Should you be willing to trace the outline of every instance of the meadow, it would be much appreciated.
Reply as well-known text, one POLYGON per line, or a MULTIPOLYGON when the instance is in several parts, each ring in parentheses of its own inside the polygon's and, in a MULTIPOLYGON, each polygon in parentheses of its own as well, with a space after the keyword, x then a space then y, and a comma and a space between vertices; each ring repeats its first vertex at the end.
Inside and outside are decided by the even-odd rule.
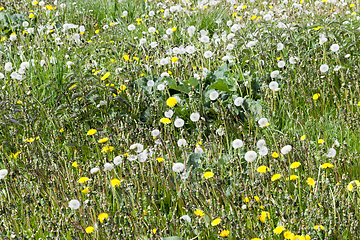
POLYGON ((360 29, 359 2, 354 0, 284 0, 280 1, 234 0, 45 0, 0 1, 0 239, 152 239, 175 240, 206 239, 290 240, 360 239, 359 213, 360 173, 360 92, 359 81, 360 29))

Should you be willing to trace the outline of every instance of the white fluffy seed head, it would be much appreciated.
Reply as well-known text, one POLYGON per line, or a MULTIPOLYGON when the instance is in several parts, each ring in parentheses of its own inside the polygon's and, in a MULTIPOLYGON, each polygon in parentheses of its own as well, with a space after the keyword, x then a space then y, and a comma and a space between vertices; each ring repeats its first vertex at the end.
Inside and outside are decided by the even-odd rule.
POLYGON ((257 157, 257 153, 254 151, 249 151, 247 152, 246 152, 245 156, 245 160, 250 163, 254 161, 257 157))
POLYGON ((175 163, 172 168, 173 171, 177 173, 181 173, 185 168, 184 164, 182 163, 175 163))
POLYGON ((243 141, 239 139, 235 139, 232 143, 233 148, 236 149, 241 148, 243 145, 243 141))
POLYGON ((285 146, 281 149, 281 153, 285 155, 289 153, 292 149, 292 146, 291 145, 287 145, 285 146))

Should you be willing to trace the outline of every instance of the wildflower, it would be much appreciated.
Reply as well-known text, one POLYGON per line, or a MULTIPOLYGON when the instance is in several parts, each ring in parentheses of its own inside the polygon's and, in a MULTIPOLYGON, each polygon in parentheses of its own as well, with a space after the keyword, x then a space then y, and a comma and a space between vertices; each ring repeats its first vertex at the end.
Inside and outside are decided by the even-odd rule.
POLYGON ((209 171, 207 172, 205 172, 204 175, 205 179, 208 179, 213 177, 214 175, 214 173, 209 171))
POLYGON ((74 200, 69 201, 69 207, 73 210, 75 210, 79 208, 80 206, 80 202, 79 201, 74 199, 74 200))
POLYGON ((90 226, 85 229, 86 233, 92 233, 94 231, 94 227, 90 226))
POLYGON ((279 156, 277 152, 273 152, 272 155, 273 158, 278 158, 279 156))
POLYGON ((206 216, 205 215, 203 211, 199 209, 196 209, 194 212, 195 215, 202 217, 206 216))
POLYGON ((194 122, 195 122, 199 121, 200 117, 200 114, 197 112, 193 113, 190 115, 190 120, 194 122))
POLYGON ((264 146, 260 148, 258 152, 261 156, 266 156, 268 153, 268 148, 264 146))
POLYGON ((291 145, 287 145, 285 146, 281 149, 281 153, 284 155, 289 153, 292 149, 292 146, 291 145))
POLYGON ((6 169, 1 169, 0 172, 0 179, 4 179, 8 173, 8 170, 6 169))
POLYGON ((93 174, 97 173, 100 169, 96 167, 94 169, 93 167, 90 171, 91 174, 93 174))
POLYGON ((268 169, 269 171, 269 168, 265 166, 259 166, 261 167, 257 168, 257 172, 261 173, 265 173, 268 169))
POLYGON ((316 182, 314 179, 310 178, 307 179, 307 184, 312 187, 314 187, 314 186, 316 182))
POLYGON ((120 185, 121 181, 116 178, 115 178, 111 180, 111 183, 112 187, 115 187, 120 185))
POLYGON ((235 149, 241 148, 243 145, 243 141, 239 139, 235 139, 232 143, 232 147, 235 149))
POLYGON ((327 157, 331 157, 331 158, 336 156, 336 150, 334 148, 330 148, 328 151, 327 157))
POLYGON ((166 104, 170 107, 174 107, 177 103, 177 102, 176 98, 172 97, 169 97, 167 101, 166 99, 166 104))
POLYGON ((242 97, 237 97, 234 101, 235 106, 239 106, 243 104, 244 100, 242 97))
POLYGON ((97 131, 96 129, 90 129, 87 133, 88 136, 94 135, 97 131))
POLYGON ((162 118, 161 117, 160 122, 166 125, 167 124, 171 123, 171 120, 168 118, 162 118))
POLYGON ((321 94, 317 93, 313 95, 313 100, 315 100, 315 101, 321 96, 319 95, 321 94))
POLYGON ((177 145, 180 147, 188 145, 187 144, 186 140, 184 139, 179 139, 177 142, 177 145))
POLYGON ((324 143, 324 139, 319 139, 318 142, 320 144, 324 143))
POLYGON ((184 125, 184 120, 180 118, 177 118, 174 122, 174 126, 178 128, 185 126, 184 125))
POLYGON ((229 235, 230 231, 228 230, 223 230, 222 232, 221 230, 220 237, 227 237, 229 235))
POLYGON ((164 160, 164 158, 156 158, 158 162, 163 162, 164 160))
POLYGON ((329 70, 329 66, 326 64, 324 64, 320 66, 320 71, 323 73, 327 72, 329 70))
MULTIPOLYGON (((299 178, 299 176, 295 175, 291 175, 290 178, 290 180, 295 180, 299 178)), ((289 177, 287 177, 286 180, 289 180, 289 177)))
POLYGON ((214 90, 214 91, 211 92, 209 96, 210 100, 214 101, 215 100, 219 97, 219 93, 218 92, 214 90))
POLYGON ((184 215, 179 218, 182 220, 184 220, 190 223, 191 223, 191 219, 190 216, 186 215, 184 215))
POLYGON ((185 169, 185 165, 182 163, 176 163, 174 164, 173 165, 172 170, 177 173, 179 173, 183 171, 185 169))
POLYGON ((221 219, 219 218, 217 218, 215 219, 211 222, 212 227, 213 226, 217 226, 221 221, 221 219))
POLYGON ((245 160, 249 163, 253 162, 257 157, 257 153, 254 151, 249 151, 247 152, 246 152, 245 156, 245 160))
POLYGON ((116 156, 113 161, 116 166, 122 163, 123 160, 122 157, 118 156, 116 156))
POLYGON ((160 135, 160 131, 157 129, 155 129, 151 131, 151 135, 152 137, 156 137, 160 135))
POLYGON ((270 219, 270 213, 266 211, 262 211, 260 216, 258 218, 261 222, 265 223, 266 218, 270 219))
POLYGON ((205 58, 209 58, 213 56, 213 53, 210 51, 206 51, 204 54, 204 56, 205 58))
POLYGON ((82 177, 77 181, 80 183, 84 183, 88 181, 89 179, 90 181, 90 179, 86 177, 82 177))
POLYGON ((276 227, 273 231, 274 233, 279 235, 280 234, 286 229, 282 226, 278 226, 280 227, 276 227))
POLYGON ((171 60, 174 64, 175 63, 180 59, 176 57, 172 57, 171 60))
POLYGON ((108 141, 110 139, 108 138, 103 138, 99 140, 98 143, 104 143, 108 141))
POLYGON ((306 139, 306 135, 302 135, 300 139, 302 141, 304 141, 306 139))
POLYGON ((300 162, 295 162, 291 164, 290 167, 291 169, 295 169, 299 167, 301 164, 300 162))
POLYGON ((89 187, 85 187, 87 188, 84 188, 81 192, 86 194, 89 193, 89 187))
POLYGON ((271 179, 271 181, 275 181, 279 179, 279 177, 280 179, 282 175, 280 174, 274 174, 271 179))
POLYGON ((261 128, 263 128, 270 125, 268 122, 267 118, 263 118, 259 119, 258 123, 261 128))
POLYGON ((334 166, 334 165, 329 163, 325 163, 320 166, 322 169, 333 168, 334 166))
POLYGON ((294 235, 292 232, 288 231, 285 231, 287 232, 283 232, 285 233, 283 234, 285 239, 293 239, 294 235))
POLYGON ((270 90, 275 91, 279 91, 280 89, 278 86, 280 85, 275 81, 271 81, 273 82, 270 82, 269 86, 270 90))
POLYGON ((332 44, 330 48, 331 51, 336 52, 339 50, 339 45, 337 44, 332 44))
POLYGON ((104 76, 101 77, 101 80, 105 80, 106 79, 110 76, 110 72, 106 72, 104 76))
POLYGON ((73 167, 78 167, 79 166, 77 162, 78 161, 74 161, 72 164, 73 167))
POLYGON ((155 227, 152 231, 153 233, 154 234, 155 234, 157 230, 155 227))
POLYGON ((111 163, 105 163, 104 166, 105 171, 111 171, 114 167, 115 166, 111 163))
POLYGON ((321 225, 317 225, 313 227, 315 228, 314 229, 319 231, 324 229, 325 228, 321 225))
POLYGON ((102 224, 103 222, 103 221, 108 219, 108 214, 106 213, 102 213, 98 215, 98 219, 99 219, 102 224))

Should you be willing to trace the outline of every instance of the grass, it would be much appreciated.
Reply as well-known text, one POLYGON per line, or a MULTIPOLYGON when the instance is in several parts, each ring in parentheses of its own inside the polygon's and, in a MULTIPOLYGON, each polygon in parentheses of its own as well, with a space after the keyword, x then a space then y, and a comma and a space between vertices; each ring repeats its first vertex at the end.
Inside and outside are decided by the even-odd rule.
POLYGON ((186 1, 90 1, 68 1, 48 2, 14 1, 0 5, 0 105, 0 233, 1 239, 238 239, 264 240, 269 239, 357 239, 359 235, 359 170, 360 134, 359 117, 360 109, 358 34, 358 3, 334 1, 266 2, 251 1, 242 3, 186 1), (170 96, 176 99, 176 105, 166 104, 170 96), (235 139, 241 139, 244 145, 236 148, 235 139), (249 151, 255 151, 257 157, 250 161, 249 151), (187 32, 191 25, 196 29, 194 35, 187 32), (78 26, 65 30, 64 26, 71 23, 78 26), (193 113, 199 113, 199 121, 193 121, 193 113), (171 123, 163 123, 165 116, 171 123), (271 88, 277 82, 279 89, 271 88), (133 23, 135 30, 128 30, 133 23))

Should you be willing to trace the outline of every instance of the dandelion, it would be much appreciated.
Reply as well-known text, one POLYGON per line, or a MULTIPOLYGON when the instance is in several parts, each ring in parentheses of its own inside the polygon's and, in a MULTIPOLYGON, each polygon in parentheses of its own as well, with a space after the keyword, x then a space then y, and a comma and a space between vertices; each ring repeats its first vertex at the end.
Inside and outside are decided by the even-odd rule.
POLYGON ((166 111, 164 114, 166 118, 171 118, 173 116, 174 112, 170 109, 171 110, 166 111))
POLYGON ((108 138, 103 138, 99 140, 98 143, 104 143, 108 141, 110 139, 108 138))
POLYGON ((220 237, 227 237, 229 235, 230 231, 228 230, 223 230, 222 232, 221 230, 220 237))
POLYGON ((213 56, 213 53, 210 51, 206 51, 204 54, 204 56, 205 58, 209 58, 213 56))
POLYGON ((241 106, 243 104, 244 100, 242 97, 237 97, 234 101, 234 105, 237 106, 241 106))
POLYGON ((74 161, 72 164, 72 167, 76 167, 75 168, 79 166, 77 162, 78 161, 74 161))
POLYGON ((289 177, 286 178, 286 180, 290 180, 288 179, 292 180, 296 180, 300 177, 296 175, 291 175, 289 179, 289 177))
POLYGON ((307 184, 312 187, 314 187, 314 186, 316 182, 314 179, 310 178, 307 179, 307 184))
POLYGON ((268 169, 269 171, 269 168, 265 166, 259 166, 261 167, 257 168, 257 172, 261 173, 265 173, 268 169))
POLYGON ((94 227, 90 226, 85 229, 86 233, 91 233, 95 230, 94 227))
POLYGON ((327 157, 331 157, 332 158, 336 156, 336 150, 334 148, 330 148, 328 151, 327 157))
POLYGON ((329 163, 325 163, 320 166, 322 169, 333 168, 334 166, 334 165, 329 163))
POLYGON ((128 26, 128 30, 131 31, 135 30, 135 28, 136 28, 134 24, 131 24, 128 26))
POLYGON ((324 143, 324 139, 319 139, 318 142, 320 144, 324 143))
POLYGON ((105 171, 109 171, 113 170, 114 166, 112 163, 105 163, 104 166, 105 171))
POLYGON ((192 113, 190 116, 190 120, 194 122, 195 122, 199 121, 200 117, 200 114, 196 112, 197 113, 192 113))
POLYGON ((280 234, 286 229, 282 226, 278 226, 280 227, 276 227, 273 231, 274 233, 279 235, 280 234))
POLYGON ((260 154, 258 155, 265 156, 268 154, 268 148, 264 146, 260 148, 258 152, 260 154))
POLYGON ((177 173, 179 173, 183 171, 185 169, 185 165, 182 163, 176 163, 174 164, 173 165, 172 170, 177 173))
POLYGON ((177 145, 180 147, 188 145, 187 144, 186 140, 184 139, 179 139, 177 142, 177 145))
POLYGON ((77 181, 80 183, 84 183, 90 180, 90 179, 86 177, 82 177, 77 181))
POLYGON ((217 226, 221 221, 221 219, 219 218, 217 218, 215 219, 211 222, 212 227, 213 226, 217 226))
POLYGON ((174 122, 174 126, 178 128, 180 128, 184 126, 184 120, 180 118, 177 118, 174 122))
POLYGON ((8 174, 8 170, 6 169, 1 169, 0 172, 0 179, 4 179, 7 175, 8 174))
POLYGON ((270 213, 266 211, 262 211, 260 216, 258 218, 261 222, 265 223, 266 219, 270 219, 270 213))
POLYGON ((171 123, 171 120, 168 118, 162 118, 161 117, 160 122, 166 125, 167 124, 171 123))
POLYGON ((116 156, 113 161, 116 166, 121 164, 123 160, 122 157, 118 156, 116 156))
POLYGON ((339 45, 337 44, 332 44, 330 48, 331 51, 336 52, 339 50, 339 45))
POLYGON ((282 175, 280 174, 274 174, 271 179, 271 181, 275 181, 281 178, 282 175))
POLYGON ((100 80, 105 80, 110 76, 110 72, 106 72, 106 74, 100 78, 102 79, 100 80))
POLYGON ((324 229, 325 228, 321 225, 315 225, 313 228, 318 231, 320 231, 324 229))
POLYGON ((244 145, 242 140, 238 139, 236 139, 232 142, 232 146, 235 150, 236 149, 240 148, 244 145))
POLYGON ((293 162, 290 166, 291 169, 296 169, 302 164, 299 162, 293 162))
POLYGON ((74 200, 69 201, 69 207, 73 210, 75 210, 79 208, 80 206, 80 202, 79 201, 74 199, 74 200))
POLYGON ((205 179, 208 179, 213 177, 214 175, 214 173, 209 171, 207 172, 205 172, 204 175, 205 179))
POLYGON ((286 233, 285 231, 283 235, 285 239, 293 239, 294 238, 294 234, 292 232, 288 231, 286 231, 286 233))
POLYGON ((81 192, 86 194, 89 193, 89 187, 86 187, 86 188, 81 191, 81 192))
POLYGON ((279 156, 277 152, 273 152, 272 155, 273 158, 278 158, 279 156))
POLYGON ((287 145, 285 146, 281 149, 281 153, 284 155, 288 154, 292 149, 292 146, 291 145, 287 145))
POLYGON ((258 123, 261 128, 263 128, 270 125, 268 122, 267 118, 262 118, 258 120, 258 123))
POLYGON ((271 81, 273 82, 270 82, 269 86, 270 90, 275 91, 279 91, 280 90, 278 86, 280 85, 275 81, 271 81))
POLYGON ((164 160, 164 158, 156 158, 158 162, 163 162, 164 160))
POLYGON ((87 133, 88 136, 94 135, 97 131, 96 129, 90 129, 87 133))
POLYGON ((166 104, 170 107, 174 107, 177 103, 177 99, 173 97, 171 97, 167 99, 166 104))
POLYGON ((188 222, 189 223, 191 223, 191 219, 190 216, 186 215, 184 215, 180 217, 180 220, 184 220, 188 222))
POLYGON ((102 224, 103 222, 103 221, 108 219, 109 215, 106 213, 102 213, 98 215, 98 219, 99 219, 102 224))
POLYGON ((320 66, 320 71, 323 73, 327 72, 329 70, 329 66, 326 64, 324 64, 320 66))
POLYGON ((306 135, 302 135, 300 139, 302 141, 304 141, 306 139, 306 135))
POLYGON ((319 100, 317 99, 321 96, 319 95, 321 94, 317 93, 313 95, 313 100, 316 100, 314 101, 319 100))
POLYGON ((119 186, 121 182, 119 179, 115 178, 111 180, 111 186, 114 187, 119 186))
POLYGON ((212 91, 209 96, 209 97, 212 101, 216 100, 219 96, 219 93, 218 92, 214 90, 215 91, 212 91))
POLYGON ((249 163, 253 162, 257 157, 257 153, 254 151, 249 151, 247 152, 246 152, 245 156, 245 160, 249 163))
POLYGON ((93 167, 90 171, 91 174, 93 174, 97 173, 100 169, 96 167, 94 169, 93 167))
POLYGON ((203 211, 199 209, 196 209, 194 212, 195 215, 202 217, 206 216, 205 215, 203 211))

